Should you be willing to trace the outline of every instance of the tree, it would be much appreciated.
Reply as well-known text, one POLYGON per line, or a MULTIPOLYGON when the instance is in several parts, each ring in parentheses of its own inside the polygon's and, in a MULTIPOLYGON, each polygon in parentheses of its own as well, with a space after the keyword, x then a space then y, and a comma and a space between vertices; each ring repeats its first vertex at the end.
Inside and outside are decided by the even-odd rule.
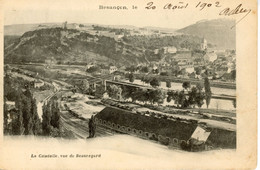
POLYGON ((188 76, 191 78, 195 78, 196 77, 194 72, 193 72, 188 76))
POLYGON ((36 101, 37 100, 33 99, 31 101, 31 105, 32 121, 33 125, 32 127, 33 133, 34 135, 38 135, 41 134, 41 124, 37 111, 37 106, 36 101))
POLYGON ((89 137, 87 138, 93 138, 95 136, 95 132, 96 126, 94 120, 94 116, 92 115, 90 119, 88 124, 89 126, 89 137))
POLYGON ((189 98, 188 99, 188 105, 193 105, 193 108, 196 104, 200 109, 203 104, 204 104, 203 100, 205 99, 205 95, 202 91, 202 89, 200 85, 198 83, 196 87, 192 87, 188 94, 189 98))
MULTIPOLYGON (((132 98, 132 94, 136 91, 136 88, 132 87, 128 86, 130 87, 122 86, 123 90, 122 88, 122 95, 124 99, 127 99, 132 98)), ((108 95, 109 93, 109 87, 108 89, 108 95)))
POLYGON ((90 67, 89 69, 85 70, 89 73, 99 72, 100 71, 100 67, 96 66, 92 66, 94 67, 90 67))
POLYGON ((169 73, 167 72, 161 72, 160 75, 163 76, 169 76, 169 73))
POLYGON ((96 94, 95 93, 95 88, 92 86, 90 86, 87 91, 87 94, 92 95, 96 94))
POLYGON ((45 104, 43 107, 42 123, 42 127, 43 135, 46 135, 47 136, 51 134, 51 122, 50 124, 51 118, 51 104, 49 101, 46 106, 45 104))
POLYGON ((202 70, 201 67, 196 67, 195 70, 196 74, 199 75, 200 75, 202 70))
POLYGON ((52 112, 50 124, 55 128, 60 129, 60 110, 58 104, 59 103, 55 100, 53 100, 52 103, 51 108, 52 112))
POLYGON ((193 105, 193 108, 195 106, 196 102, 197 92, 198 94, 198 89, 196 87, 192 87, 188 94, 188 99, 189 105, 193 105))
POLYGON ((122 95, 122 89, 119 87, 115 85, 110 85, 108 89, 108 95, 112 98, 119 100, 121 99, 122 95))
POLYGON ((175 97, 176 93, 176 91, 175 93, 172 89, 171 91, 168 91, 167 94, 167 101, 168 103, 172 101, 170 100, 176 100, 176 95, 175 97))
POLYGON ((138 99, 136 100, 143 102, 149 101, 148 100, 147 89, 143 88, 140 88, 137 90, 139 94, 138 97, 138 99))
POLYGON ((12 134, 15 135, 23 135, 25 130, 23 123, 23 115, 22 110, 18 110, 17 113, 17 117, 12 123, 12 134))
POLYGON ((236 108, 236 99, 234 99, 232 103, 233 103, 234 108, 236 108))
POLYGON ((182 87, 186 90, 191 87, 191 86, 190 82, 185 81, 184 83, 183 81, 182 87))
POLYGON ((24 93, 24 94, 27 98, 32 99, 33 97, 33 95, 29 87, 27 87, 25 92, 24 93))
POLYGON ((87 93, 89 89, 89 84, 87 80, 85 79, 83 80, 82 80, 80 88, 81 89, 83 93, 87 93))
POLYGON ((53 97, 50 101, 48 101, 47 105, 44 105, 43 107, 42 124, 42 134, 48 136, 57 137, 61 135, 60 130, 60 111, 58 103, 57 98, 53 97))
POLYGON ((131 65, 131 66, 126 68, 126 71, 135 72, 137 69, 137 67, 133 65, 131 65))
POLYGON ((117 100, 121 100, 122 98, 122 90, 119 86, 116 93, 116 98, 117 100))
POLYGON ((142 81, 147 84, 149 84, 151 81, 151 77, 147 76, 144 76, 142 81))
POLYGON ((99 86, 98 85, 95 92, 95 96, 98 97, 102 97, 105 92, 105 86, 103 85, 99 86))
POLYGON ((146 97, 147 90, 142 88, 136 88, 138 89, 134 89, 136 90, 132 93, 131 98, 134 103, 136 100, 143 102, 147 101, 147 95, 146 97))
POLYGON ((132 72, 129 76, 129 82, 133 83, 134 81, 134 74, 132 72))
POLYGON ((167 98, 167 102, 170 103, 171 101, 171 96, 168 95, 167 98))
POLYGON ((165 91, 158 89, 156 89, 157 94, 156 99, 156 103, 157 101, 158 105, 160 104, 164 104, 163 103, 166 97, 166 95, 165 91))
POLYGON ((232 70, 231 73, 231 78, 232 80, 236 80, 236 70, 232 70))
POLYGON ((145 76, 142 76, 141 79, 141 83, 142 81, 144 85, 145 81, 145 76))
POLYGON ((205 95, 206 103, 208 109, 209 103, 210 105, 211 95, 212 95, 210 86, 209 79, 206 77, 204 80, 205 95))
POLYGON ((148 67, 146 66, 145 66, 141 68, 141 72, 146 73, 150 72, 149 71, 148 67))
POLYGON ((159 72, 158 68, 157 70, 156 68, 154 71, 153 69, 153 74, 158 74, 159 72))
POLYGON ((203 86, 199 83, 198 84, 197 82, 196 87, 198 91, 202 91, 203 90, 203 86))
POLYGON ((4 98, 4 133, 6 133, 8 129, 8 111, 6 101, 7 100, 5 96, 4 98))
POLYGON ((173 61, 172 63, 173 67, 171 71, 172 71, 172 73, 175 77, 178 76, 181 69, 180 68, 178 65, 178 62, 177 61, 173 61))
POLYGON ((177 107, 179 107, 180 104, 182 108, 183 107, 184 107, 185 96, 184 91, 185 90, 181 90, 183 91, 177 92, 177 94, 175 102, 177 103, 177 107))
POLYGON ((185 68, 183 68, 177 73, 180 75, 185 75, 187 73, 185 68))
POLYGON ((12 133, 15 135, 23 135, 25 130, 24 126, 23 115, 23 111, 22 113, 23 108, 22 101, 21 96, 22 98, 22 93, 18 88, 17 95, 18 93, 15 103, 15 105, 17 109, 17 117, 12 124, 12 133))
POLYGON ((198 107, 201 108, 201 106, 205 103, 203 101, 205 98, 205 94, 202 92, 198 91, 197 96, 196 94, 196 99, 195 100, 198 107))
MULTIPOLYGON (((23 103, 23 122, 25 129, 25 135, 32 135, 33 133, 33 123, 31 111, 31 99, 25 96, 24 96, 22 101, 23 103)), ((27 95, 29 94, 28 92, 27 95)))
POLYGON ((22 97, 23 109, 23 122, 25 129, 25 135, 37 135, 41 133, 40 122, 38 115, 37 110, 36 100, 33 97, 33 95, 29 88, 28 87, 24 93, 24 96, 22 97))
POLYGON ((171 88, 171 81, 169 80, 166 81, 166 86, 168 89, 171 88))
POLYGON ((151 90, 149 93, 149 99, 152 104, 157 103, 158 103, 158 105, 163 103, 164 100, 166 96, 165 92, 159 89, 153 89, 155 90, 151 90))
POLYGON ((155 87, 159 87, 160 85, 160 81, 155 77, 150 81, 150 85, 155 88, 155 87))

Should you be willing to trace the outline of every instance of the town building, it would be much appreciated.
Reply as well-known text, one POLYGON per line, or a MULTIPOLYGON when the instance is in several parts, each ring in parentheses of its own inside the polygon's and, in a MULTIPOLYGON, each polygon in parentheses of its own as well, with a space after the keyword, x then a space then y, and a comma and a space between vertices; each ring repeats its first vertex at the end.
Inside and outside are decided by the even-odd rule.
POLYGON ((149 35, 153 33, 146 28, 140 28, 139 31, 140 31, 140 35, 149 35))
POLYGON ((168 46, 170 47, 164 47, 164 53, 175 54, 177 52, 177 48, 173 46, 168 46))
POLYGON ((109 72, 110 74, 116 71, 117 71, 117 67, 115 66, 110 66, 109 68, 109 72))
POLYGON ((102 68, 101 70, 101 74, 110 74, 110 72, 108 68, 102 68))
POLYGON ((187 68, 192 67, 194 62, 190 52, 185 52, 181 53, 177 53, 174 57, 174 60, 177 61, 178 65, 181 69, 183 68, 187 68))
POLYGON ((111 37, 109 38, 114 38, 115 34, 115 32, 103 31, 98 31, 98 35, 100 36, 111 37))
POLYGON ((158 54, 159 53, 159 49, 155 49, 154 52, 154 54, 158 54))
POLYGON ((213 52, 209 52, 211 53, 206 53, 203 58, 204 58, 205 61, 209 62, 213 62, 217 59, 217 55, 213 52))
POLYGON ((57 64, 57 62, 55 58, 53 57, 49 58, 48 57, 45 61, 46 67, 49 67, 55 64, 57 64))
POLYGON ((97 65, 93 62, 90 63, 86 65, 86 70, 90 69, 91 68, 96 66, 97 65))
POLYGON ((110 67, 105 67, 101 69, 101 74, 111 74, 117 71, 119 69, 115 66, 108 66, 110 67))
POLYGON ((121 35, 114 35, 115 42, 116 41, 121 41, 121 39, 125 36, 123 35, 119 34, 121 35))
POLYGON ((13 101, 6 101, 7 110, 10 110, 15 108, 15 102, 13 101))
POLYGON ((39 88, 43 86, 44 84, 44 82, 38 79, 34 82, 34 88, 39 88))

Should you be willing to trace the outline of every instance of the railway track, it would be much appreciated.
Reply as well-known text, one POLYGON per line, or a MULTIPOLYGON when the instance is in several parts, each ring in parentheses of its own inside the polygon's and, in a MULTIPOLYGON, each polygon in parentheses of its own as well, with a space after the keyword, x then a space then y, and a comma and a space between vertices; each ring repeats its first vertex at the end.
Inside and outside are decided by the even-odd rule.
MULTIPOLYGON (((71 114, 70 112, 66 111, 62 111, 61 114, 61 120, 62 126, 66 129, 71 131, 77 138, 86 139, 89 135, 88 120, 83 120, 71 114)), ((100 127, 96 127, 96 130, 95 137, 108 136, 110 136, 114 134, 114 132, 112 132, 104 128, 100 127)))

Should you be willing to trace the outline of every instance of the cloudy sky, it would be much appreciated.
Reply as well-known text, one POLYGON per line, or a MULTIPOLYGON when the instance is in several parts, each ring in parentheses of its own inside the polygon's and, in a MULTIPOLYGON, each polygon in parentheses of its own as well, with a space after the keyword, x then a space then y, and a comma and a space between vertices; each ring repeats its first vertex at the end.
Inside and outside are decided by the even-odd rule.
MULTIPOLYGON (((197 2, 189 3, 187 9, 166 10, 162 8, 171 1, 160 0, 155 0, 153 4, 157 5, 155 10, 147 10, 145 8, 150 0, 146 1, 134 0, 77 0, 56 0, 55 2, 50 0, 41 1, 37 0, 18 0, 20 1, 9 0, 4 3, 4 25, 20 24, 39 23, 64 22, 65 21, 79 23, 91 23, 109 25, 132 25, 141 27, 146 26, 151 26, 171 28, 181 28, 189 25, 204 19, 214 19, 219 18, 219 11, 227 6, 227 5, 223 3, 220 8, 205 8, 201 10, 195 7, 199 1, 197 2), (99 5, 110 6, 127 6, 129 10, 99 10, 99 5), (135 10, 131 9, 132 5, 136 5, 139 9, 135 10)), ((172 5, 177 5, 180 1, 172 1, 172 5)), ((183 1, 185 5, 187 1, 183 1)))

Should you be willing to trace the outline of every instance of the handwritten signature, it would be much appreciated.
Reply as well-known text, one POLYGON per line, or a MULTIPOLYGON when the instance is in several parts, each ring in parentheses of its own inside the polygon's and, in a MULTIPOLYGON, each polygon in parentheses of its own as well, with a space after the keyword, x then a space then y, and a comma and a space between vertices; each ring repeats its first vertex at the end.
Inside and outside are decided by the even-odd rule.
POLYGON ((233 28, 242 20, 251 12, 251 9, 246 9, 242 8, 242 4, 240 4, 234 9, 226 8, 219 13, 219 15, 223 15, 227 16, 241 14, 241 13, 245 13, 245 15, 235 23, 236 24, 232 26, 231 29, 233 28))

